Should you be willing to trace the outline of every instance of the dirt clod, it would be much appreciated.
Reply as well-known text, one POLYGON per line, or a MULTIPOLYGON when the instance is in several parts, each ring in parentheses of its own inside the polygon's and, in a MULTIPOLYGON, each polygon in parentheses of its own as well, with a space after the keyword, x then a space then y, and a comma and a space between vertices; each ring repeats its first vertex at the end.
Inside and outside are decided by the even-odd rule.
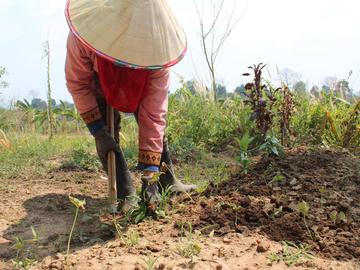
POLYGON ((226 244, 230 244, 231 242, 231 240, 230 239, 225 237, 224 239, 223 237, 223 242, 226 244))
POLYGON ((264 243, 260 241, 260 243, 259 241, 257 247, 256 251, 259 253, 263 253, 267 252, 270 248, 270 245, 266 244, 264 244, 264 243))

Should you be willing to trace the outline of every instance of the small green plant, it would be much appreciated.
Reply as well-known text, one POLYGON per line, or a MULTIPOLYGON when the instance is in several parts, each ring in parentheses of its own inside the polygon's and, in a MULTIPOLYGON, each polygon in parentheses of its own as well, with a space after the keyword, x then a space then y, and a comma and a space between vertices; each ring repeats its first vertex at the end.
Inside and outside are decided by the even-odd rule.
POLYGON ((67 246, 67 250, 65 259, 67 267, 68 267, 68 257, 70 253, 70 247, 71 241, 76 224, 79 212, 79 209, 85 211, 86 200, 80 200, 69 195, 69 199, 72 205, 75 206, 75 213, 72 226, 70 231, 67 246))
POLYGON ((324 199, 324 195, 327 191, 326 187, 324 186, 320 186, 318 189, 320 193, 320 200, 321 208, 323 208, 323 204, 325 200, 324 199))
POLYGON ((283 206, 278 207, 280 208, 275 208, 274 211, 274 217, 276 217, 280 215, 283 211, 283 206))
POLYGON ((185 234, 186 238, 186 242, 182 243, 177 246, 177 250, 180 255, 186 258, 191 258, 191 259, 195 256, 199 255, 201 251, 202 250, 200 245, 194 240, 193 232, 191 223, 188 222, 181 225, 181 230, 182 234, 185 234), (185 225, 188 225, 189 228, 187 232, 185 229, 185 225))
POLYGON ((33 266, 37 264, 37 261, 34 259, 29 258, 26 258, 19 260, 20 259, 12 260, 13 266, 17 269, 22 269, 26 270, 31 268, 33 266))
POLYGON ((157 261, 158 261, 158 258, 153 258, 150 256, 149 256, 145 259, 143 259, 144 263, 145 263, 146 267, 147 270, 155 270, 155 266, 157 261))
POLYGON ((240 152, 238 156, 236 158, 240 163, 242 166, 242 170, 244 174, 247 174, 248 172, 249 166, 251 162, 249 155, 249 147, 254 138, 250 137, 249 133, 245 133, 242 137, 241 139, 237 138, 235 138, 236 141, 240 150, 240 152))
POLYGON ((281 261, 282 261, 289 267, 300 261, 304 259, 309 260, 313 259, 315 257, 314 256, 311 250, 311 246, 302 244, 297 245, 293 243, 287 241, 283 241, 282 244, 282 251, 278 253, 273 252, 267 257, 271 264, 273 263, 277 263, 281 261))
POLYGON ((331 220, 334 225, 336 224, 338 214, 337 211, 332 211, 329 215, 329 216, 331 220))
POLYGON ((166 217, 168 214, 168 204, 173 193, 173 186, 169 186, 165 188, 162 188, 160 195, 161 195, 160 202, 159 202, 155 211, 156 216, 159 218, 166 218, 166 217))
POLYGON ((282 156, 284 153, 283 147, 280 142, 276 137, 275 135, 267 135, 265 139, 265 141, 259 148, 260 151, 264 151, 270 156, 282 156))
POLYGON ((297 205, 298 212, 302 214, 303 218, 304 224, 311 239, 313 240, 313 237, 311 232, 308 226, 307 221, 306 219, 309 213, 310 207, 310 206, 307 202, 303 201, 297 205))
POLYGON ((132 195, 136 198, 133 198, 133 199, 138 201, 139 203, 137 208, 132 209, 126 213, 125 213, 124 217, 118 222, 122 225, 133 224, 137 224, 141 222, 146 219, 148 209, 146 204, 142 201, 141 200, 140 196, 136 195, 132 195))
POLYGON ((275 176, 274 176, 270 182, 269 181, 268 185, 277 184, 284 182, 286 179, 287 178, 283 175, 279 174, 275 176))
POLYGON ((345 213, 341 211, 341 212, 338 213, 335 209, 334 211, 332 211, 329 215, 330 220, 332 221, 333 225, 337 225, 336 224, 339 219, 340 222, 347 223, 347 218, 345 213))
POLYGON ((123 231, 122 233, 123 228, 118 221, 115 214, 113 214, 113 220, 112 218, 113 223, 116 233, 117 237, 122 241, 124 241, 124 236, 123 231))
POLYGON ((32 239, 28 240, 24 240, 23 238, 19 237, 15 237, 15 243, 10 248, 16 251, 16 258, 12 260, 13 265, 18 269, 28 269, 37 263, 36 259, 35 258, 34 259, 32 254, 31 249, 34 245, 38 244, 40 240, 40 238, 34 227, 31 227, 32 235, 32 239))
POLYGON ((140 235, 139 232, 134 230, 135 231, 132 231, 126 235, 125 245, 126 244, 128 246, 133 247, 139 244, 141 237, 140 239, 140 235))
POLYGON ((238 224, 238 214, 242 208, 242 206, 240 205, 236 205, 238 204, 231 203, 230 205, 231 209, 235 212, 235 226, 239 225, 238 224))
POLYGON ((70 159, 64 162, 62 166, 67 167, 75 168, 83 170, 91 171, 95 172, 99 170, 100 166, 100 163, 97 157, 90 152, 89 147, 90 149, 90 144, 78 143, 74 148, 71 153, 70 159))
POLYGON ((345 213, 341 211, 339 214, 339 220, 342 222, 347 223, 347 218, 345 213))
POLYGON ((199 244, 195 242, 191 241, 187 241, 189 242, 177 246, 177 249, 180 255, 186 258, 191 258, 200 254, 201 250, 201 248, 199 244))

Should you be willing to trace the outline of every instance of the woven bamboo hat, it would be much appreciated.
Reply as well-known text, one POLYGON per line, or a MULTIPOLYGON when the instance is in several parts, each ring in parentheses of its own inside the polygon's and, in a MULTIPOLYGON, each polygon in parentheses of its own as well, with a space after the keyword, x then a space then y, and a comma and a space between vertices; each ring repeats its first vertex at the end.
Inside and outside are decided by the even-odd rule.
POLYGON ((66 8, 66 16, 70 29, 80 40, 84 44, 91 49, 97 52, 101 56, 116 63, 134 68, 154 69, 172 66, 179 62, 184 57, 187 46, 186 36, 182 28, 179 24, 166 0, 68 0, 66 8))

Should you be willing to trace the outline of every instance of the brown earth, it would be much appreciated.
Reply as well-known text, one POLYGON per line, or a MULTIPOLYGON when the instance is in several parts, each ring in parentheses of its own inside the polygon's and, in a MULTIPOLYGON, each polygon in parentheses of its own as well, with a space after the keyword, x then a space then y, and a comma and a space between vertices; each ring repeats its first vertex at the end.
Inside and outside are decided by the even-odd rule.
POLYGON ((280 242, 284 240, 312 244, 316 258, 307 261, 302 259, 290 269, 337 269, 341 270, 360 269, 359 262, 360 255, 359 228, 360 209, 358 192, 360 183, 360 163, 358 158, 346 153, 322 150, 314 151, 303 149, 297 149, 289 152, 285 158, 260 158, 247 176, 234 176, 232 180, 218 186, 210 185, 204 195, 183 196, 172 198, 170 214, 166 220, 148 220, 142 223, 124 228, 124 239, 118 239, 111 222, 104 222, 106 208, 107 180, 101 179, 100 174, 73 170, 55 170, 43 179, 33 179, 29 176, 20 176, 15 179, 0 179, 0 269, 15 269, 10 260, 16 258, 16 251, 10 248, 14 243, 14 238, 32 239, 31 226, 40 234, 40 243, 27 246, 26 254, 36 257, 38 263, 31 269, 65 269, 64 258, 69 231, 72 223, 73 209, 68 200, 69 193, 81 199, 86 199, 86 211, 81 214, 75 232, 69 259, 69 269, 146 269, 145 259, 156 258, 157 269, 289 269, 283 262, 270 264, 267 257, 272 253, 279 253, 282 248, 280 242), (304 199, 311 205, 307 221, 311 231, 311 238, 305 227, 302 218, 296 211, 296 204, 304 199), (180 255, 181 251, 192 244, 198 248, 199 254, 190 258, 180 255), (345 213, 346 220, 333 222, 328 217, 329 213, 334 210, 345 213), (286 179, 279 183, 269 184, 273 177, 282 174, 286 179), (326 186, 326 191, 320 196, 320 186, 326 186), (135 241, 131 242, 131 235, 137 235, 135 241))
POLYGON ((231 232, 257 231, 263 235, 275 241, 282 241, 305 242, 311 244, 319 254, 325 257, 341 260, 360 259, 360 159, 344 152, 338 152, 326 150, 314 151, 300 148, 287 153, 286 158, 261 158, 247 176, 236 176, 230 181, 216 187, 212 185, 206 190, 203 198, 194 199, 189 212, 193 225, 197 228, 214 225, 219 236, 231 232), (308 202, 310 209, 307 221, 310 233, 306 229, 303 217, 297 211, 297 204, 303 201, 308 202), (339 214, 336 221, 331 221, 330 214, 334 211, 339 214), (278 175, 283 176, 283 181, 270 183, 278 175), (345 213, 345 218, 339 219, 340 212, 345 213))

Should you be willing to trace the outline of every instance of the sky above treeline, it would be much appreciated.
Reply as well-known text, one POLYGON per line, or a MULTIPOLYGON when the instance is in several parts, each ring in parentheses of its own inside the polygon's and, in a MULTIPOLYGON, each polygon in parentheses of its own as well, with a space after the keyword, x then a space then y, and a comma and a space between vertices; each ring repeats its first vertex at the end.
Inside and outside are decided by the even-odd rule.
MULTIPOLYGON (((236 2, 236 16, 242 18, 221 51, 217 64, 217 79, 231 92, 239 85, 247 82, 248 78, 241 77, 249 65, 261 62, 268 64, 267 76, 276 82, 278 77, 276 69, 288 68, 302 74, 302 79, 310 87, 315 84, 321 86, 326 76, 334 76, 340 79, 347 78, 349 71, 354 71, 350 81, 351 85, 357 92, 360 88, 360 21, 357 14, 360 9, 360 0, 247 0, 225 0, 226 8, 220 20, 218 34, 224 27, 236 2)), ((65 86, 64 69, 68 28, 64 15, 65 0, 0 0, 0 66, 6 67, 8 74, 5 78, 9 84, 9 88, 1 90, 3 103, 13 99, 40 97, 46 98, 46 63, 43 57, 43 42, 49 38, 51 49, 51 76, 54 99, 72 101, 65 86)), ((195 77, 208 84, 208 75, 200 47, 198 20, 195 3, 200 7, 205 3, 205 15, 211 15, 210 0, 169 0, 188 37, 189 51, 185 59, 174 68, 171 90, 175 90, 179 85, 179 78, 191 79, 195 77)), ((222 0, 213 0, 218 3, 222 0)))

